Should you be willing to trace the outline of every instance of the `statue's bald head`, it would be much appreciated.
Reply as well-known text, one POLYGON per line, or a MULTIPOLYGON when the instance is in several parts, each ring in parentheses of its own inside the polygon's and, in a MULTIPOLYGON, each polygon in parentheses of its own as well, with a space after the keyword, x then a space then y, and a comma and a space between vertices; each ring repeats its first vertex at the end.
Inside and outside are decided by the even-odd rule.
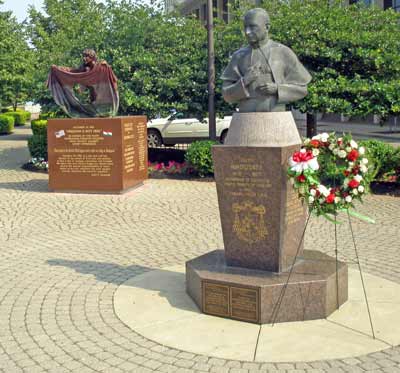
POLYGON ((270 22, 270 18, 268 12, 261 8, 254 8, 248 11, 247 11, 244 17, 244 24, 248 23, 250 20, 254 20, 258 22, 260 22, 260 24, 267 25, 269 26, 270 22))
POLYGON ((263 9, 259 8, 255 8, 250 10, 245 14, 244 19, 244 29, 246 37, 250 45, 254 48, 259 48, 260 44, 264 44, 268 39, 268 35, 270 19, 268 13, 263 9))

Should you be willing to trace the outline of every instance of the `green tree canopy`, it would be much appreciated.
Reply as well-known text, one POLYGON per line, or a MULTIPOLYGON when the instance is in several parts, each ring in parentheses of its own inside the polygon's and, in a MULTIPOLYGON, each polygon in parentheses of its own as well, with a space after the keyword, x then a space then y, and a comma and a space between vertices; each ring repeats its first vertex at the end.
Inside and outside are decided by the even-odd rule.
MULTIPOLYGON (((205 26, 195 19, 174 14, 164 14, 161 10, 139 4, 132 0, 109 0, 103 4, 93 0, 44 0, 45 15, 31 9, 30 16, 31 42, 35 49, 38 61, 35 76, 37 98, 42 104, 53 103, 43 84, 52 64, 72 66, 80 64, 80 54, 84 48, 94 48, 101 57, 110 63, 119 79, 121 114, 146 114, 151 118, 158 114, 165 115, 173 108, 183 111, 190 115, 203 116, 207 111, 207 42, 205 26)), ((375 7, 343 6, 340 2, 334 3, 323 0, 291 0, 283 2, 276 0, 265 0, 262 5, 271 15, 272 22, 271 37, 292 48, 313 75, 313 80, 309 87, 309 95, 295 105, 304 112, 336 112, 351 116, 356 115, 378 114, 384 117, 400 112, 400 44, 399 25, 400 15, 390 10, 384 11, 375 7)), ((242 30, 242 15, 250 5, 241 3, 238 9, 232 9, 233 19, 228 25, 218 21, 215 30, 216 72, 217 77, 216 92, 217 112, 231 114, 235 106, 226 104, 221 97, 221 82, 219 78, 228 61, 230 54, 246 43, 242 30)))
POLYGON ((32 82, 32 73, 34 66, 34 56, 28 44, 24 25, 17 22, 16 18, 9 11, 4 12, 0 12, 0 106, 14 105, 14 109, 17 104, 32 98, 30 95, 30 90, 32 82))
MULTIPOLYGON (((345 6, 341 1, 333 2, 322 0, 291 0, 283 2, 276 0, 265 0, 262 5, 271 15, 271 37, 276 40, 292 48, 314 77, 309 87, 309 95, 295 105, 304 112, 327 112, 342 113, 349 116, 377 114, 384 118, 391 114, 398 114, 400 110, 400 14, 390 10, 384 11, 380 8, 355 5, 345 6)), ((241 27, 241 17, 247 9, 242 7, 235 13, 235 19, 229 27, 241 27)), ((236 38, 232 44, 238 43, 236 38)))

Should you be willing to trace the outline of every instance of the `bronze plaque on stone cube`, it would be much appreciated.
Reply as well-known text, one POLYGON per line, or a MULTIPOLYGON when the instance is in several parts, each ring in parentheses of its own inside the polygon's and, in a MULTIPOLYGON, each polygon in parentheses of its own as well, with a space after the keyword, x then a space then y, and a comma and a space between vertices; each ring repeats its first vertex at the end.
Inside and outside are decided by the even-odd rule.
POLYGON ((259 299, 259 289, 246 288, 240 287, 230 287, 230 291, 231 317, 236 319, 253 322, 259 322, 259 308, 260 304, 259 299))
POLYGON ((253 288, 231 286, 216 282, 202 281, 202 286, 203 312, 212 315, 233 318, 239 320, 254 322, 259 322, 259 309, 260 305, 259 298, 259 289, 253 288))
POLYGON ((208 314, 226 317, 230 317, 229 302, 229 286, 211 282, 202 282, 203 300, 203 312, 208 314))
POLYGON ((49 189, 56 191, 112 192, 118 193, 142 183, 147 177, 147 118, 143 116, 129 116, 131 117, 53 119, 49 120, 47 133, 48 138, 49 174, 49 189))

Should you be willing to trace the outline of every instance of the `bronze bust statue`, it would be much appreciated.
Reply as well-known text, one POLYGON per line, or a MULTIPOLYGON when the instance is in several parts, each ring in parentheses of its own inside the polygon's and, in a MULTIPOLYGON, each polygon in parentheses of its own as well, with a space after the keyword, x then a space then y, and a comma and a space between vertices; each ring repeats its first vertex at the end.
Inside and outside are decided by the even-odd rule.
POLYGON ((264 9, 257 8, 247 11, 244 17, 244 25, 245 33, 249 46, 240 49, 234 53, 228 65, 222 75, 223 84, 222 89, 224 99, 231 103, 239 103, 239 112, 260 112, 285 111, 287 104, 303 98, 307 95, 307 85, 311 80, 311 76, 291 49, 270 39, 268 33, 270 26, 270 19, 268 14, 264 9))
POLYGON ((115 116, 118 110, 119 100, 117 84, 117 79, 110 66, 104 61, 98 61, 97 56, 95 51, 91 49, 85 49, 82 54, 83 61, 82 65, 77 68, 59 67, 52 65, 47 84, 56 103, 63 109, 65 113, 71 117, 102 117, 115 116))

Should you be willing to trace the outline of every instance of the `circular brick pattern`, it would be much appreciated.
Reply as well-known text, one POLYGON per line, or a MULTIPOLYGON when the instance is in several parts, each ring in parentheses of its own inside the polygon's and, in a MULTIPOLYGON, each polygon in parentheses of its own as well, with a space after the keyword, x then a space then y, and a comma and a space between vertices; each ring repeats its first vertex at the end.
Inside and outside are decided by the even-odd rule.
MULTIPOLYGON (((400 372, 400 347, 395 347, 372 354, 348 359, 298 363, 259 363, 211 358, 169 348, 153 342, 133 332, 118 319, 113 310, 113 295, 118 286, 129 278, 153 269, 180 264, 191 258, 223 246, 214 183, 210 182, 163 180, 150 180, 141 188, 127 195, 119 196, 47 193, 47 175, 24 171, 19 168, 29 158, 25 140, 30 129, 17 129, 15 134, 0 138, 0 345, 0 371, 7 373, 18 372, 164 372, 226 372, 233 373, 250 372, 355 372, 363 371, 384 372, 400 372)), ((352 220, 362 264, 365 271, 400 283, 399 251, 400 233, 400 202, 396 198, 384 196, 369 196, 360 211, 376 219, 375 226, 352 220)), ((320 249, 332 254, 334 250, 334 226, 322 219, 312 219, 307 231, 305 246, 320 249)), ((347 223, 338 227, 340 256, 351 260, 355 256, 347 223)))

